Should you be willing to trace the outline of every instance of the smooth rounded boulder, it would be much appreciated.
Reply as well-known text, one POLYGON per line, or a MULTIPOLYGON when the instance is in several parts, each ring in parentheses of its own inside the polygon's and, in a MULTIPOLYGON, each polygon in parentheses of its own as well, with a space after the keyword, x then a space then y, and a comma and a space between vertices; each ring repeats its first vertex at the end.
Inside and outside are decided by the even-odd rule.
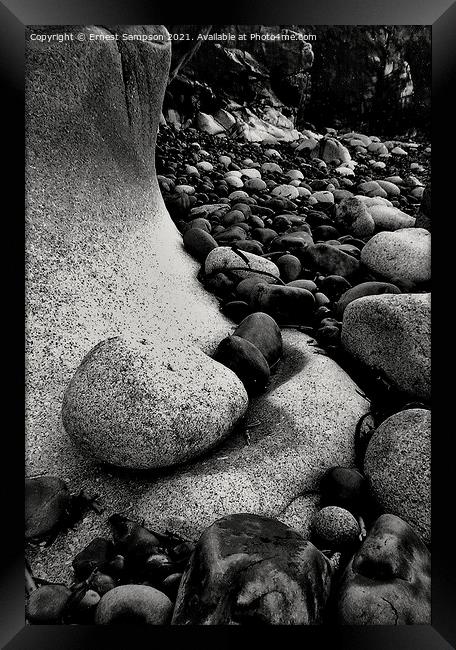
POLYGON ((383 232, 373 236, 364 247, 361 253, 361 261, 372 273, 394 283, 399 282, 411 283, 413 285, 418 285, 427 282, 431 279, 431 236, 428 231, 418 228, 406 228, 390 232, 383 232))
POLYGON ((408 396, 426 401, 430 400, 431 364, 431 304, 430 293, 420 294, 381 295, 362 297, 350 303, 344 311, 341 339, 344 349, 355 359, 374 373, 387 380, 395 389, 408 396))
POLYGON ((427 543, 431 543, 431 411, 424 409, 408 409, 390 416, 376 429, 369 443, 364 460, 364 470, 372 497, 383 511, 397 515, 406 521, 422 538, 427 543))
POLYGON ((247 408, 248 398, 242 384, 232 371, 211 359, 195 346, 130 340, 118 337, 100 343, 83 359, 65 391, 62 409, 62 419, 65 429, 82 448, 99 461, 121 467, 136 469, 150 469, 170 466, 193 458, 222 440, 234 427, 247 408))
POLYGON ((332 569, 328 559, 312 544, 291 528, 276 520, 251 514, 234 514, 218 520, 202 534, 180 584, 171 625, 310 625, 322 623, 325 609, 330 593, 332 569))

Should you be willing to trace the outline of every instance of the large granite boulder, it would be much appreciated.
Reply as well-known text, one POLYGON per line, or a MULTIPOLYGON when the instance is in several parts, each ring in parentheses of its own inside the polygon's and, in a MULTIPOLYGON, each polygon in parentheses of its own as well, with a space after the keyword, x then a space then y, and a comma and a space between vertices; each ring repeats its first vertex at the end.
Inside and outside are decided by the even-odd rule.
POLYGON ((373 497, 383 511, 397 515, 409 523, 427 544, 431 542, 431 411, 423 409, 408 409, 395 414, 386 419, 375 431, 369 443, 364 461, 364 471, 373 497))
POLYGON ((341 339, 343 347, 355 359, 375 373, 388 381, 399 391, 409 396, 426 401, 430 399, 430 385, 431 365, 430 360, 431 306, 430 293, 424 294, 390 294, 362 297, 348 304, 344 312, 341 339))
POLYGON ((116 466, 133 469, 149 469, 165 467, 189 460, 212 447, 230 433, 247 408, 248 398, 242 383, 232 371, 209 357, 196 347, 185 343, 172 345, 168 342, 129 340, 123 337, 116 337, 100 343, 84 358, 65 391, 62 410, 64 428, 93 458, 116 466))
POLYGON ((385 514, 377 519, 360 549, 350 561, 342 577, 336 598, 336 619, 338 623, 349 625, 384 625, 431 624, 431 555, 423 542, 413 529, 403 520, 393 514, 385 514))
POLYGON ((427 230, 416 228, 405 228, 392 232, 381 232, 371 238, 363 248, 361 255, 361 260, 369 270, 377 276, 392 282, 409 283, 413 285, 418 285, 430 281, 431 277, 431 235, 427 230))
POLYGON ((326 604, 330 593, 332 570, 328 559, 312 544, 291 528, 276 520, 249 514, 235 514, 216 521, 203 533, 181 581, 172 620, 173 625, 220 625, 247 624, 308 625, 322 623, 326 604))

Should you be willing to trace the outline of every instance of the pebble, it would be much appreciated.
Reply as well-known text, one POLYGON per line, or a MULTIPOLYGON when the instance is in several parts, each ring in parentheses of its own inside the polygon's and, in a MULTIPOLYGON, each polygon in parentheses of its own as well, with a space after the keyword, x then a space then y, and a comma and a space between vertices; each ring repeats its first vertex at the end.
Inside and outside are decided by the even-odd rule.
POLYGON ((360 528, 358 523, 354 516, 347 510, 338 506, 327 506, 320 510, 314 517, 311 524, 311 539, 315 541, 320 548, 338 549, 354 545, 358 540, 360 532, 360 528))
POLYGON ((287 184, 282 184, 284 185, 279 185, 273 188, 272 195, 275 196, 292 200, 299 197, 299 193, 297 188, 291 185, 287 184))

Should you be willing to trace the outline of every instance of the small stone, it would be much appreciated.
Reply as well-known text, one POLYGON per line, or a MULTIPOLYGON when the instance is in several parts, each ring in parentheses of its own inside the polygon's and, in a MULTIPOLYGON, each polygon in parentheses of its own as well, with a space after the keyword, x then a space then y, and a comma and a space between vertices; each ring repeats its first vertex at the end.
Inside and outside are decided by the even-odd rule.
POLYGON ((265 182, 260 178, 248 178, 250 179, 246 180, 244 184, 245 188, 250 190, 257 191, 263 191, 267 189, 267 186, 265 182))
POLYGON ((330 191, 317 191, 312 194, 312 196, 317 202, 322 203, 334 203, 334 196, 332 192, 330 191))
POLYGON ((143 623, 153 625, 164 625, 170 622, 173 606, 169 598, 163 593, 152 587, 145 585, 128 584, 118 586, 105 594, 100 600, 95 613, 95 624, 100 625, 105 625, 129 622, 130 623, 143 623))
POLYGON ((282 184, 284 185, 279 185, 273 188, 271 195, 293 200, 299 197, 299 193, 296 187, 286 184, 282 184))
POLYGON ((336 506, 327 506, 320 510, 314 517, 311 524, 311 537, 317 545, 323 548, 337 549, 356 544, 360 533, 360 528, 358 523, 354 516, 346 509, 336 506))
POLYGON ((378 182, 374 181, 370 181, 368 182, 362 183, 358 186, 358 190, 365 194, 366 196, 371 197, 380 197, 387 198, 387 192, 380 186, 378 182))
POLYGON ((247 271, 236 271, 236 275, 242 279, 251 275, 255 271, 263 271, 280 278, 280 273, 278 267, 271 261, 251 253, 246 252, 239 255, 229 247, 220 247, 210 252, 205 261, 205 273, 208 275, 218 271, 222 271, 232 268, 245 268, 247 271), (248 262, 243 259, 247 258, 248 262))

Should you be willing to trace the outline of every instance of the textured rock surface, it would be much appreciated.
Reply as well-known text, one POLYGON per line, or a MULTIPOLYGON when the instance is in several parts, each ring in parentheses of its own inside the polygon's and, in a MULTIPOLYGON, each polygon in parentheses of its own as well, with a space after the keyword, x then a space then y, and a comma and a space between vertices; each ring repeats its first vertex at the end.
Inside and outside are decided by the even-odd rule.
POLYGON ((344 347, 352 356, 375 372, 380 374, 389 381, 399 390, 413 397, 426 400, 430 400, 430 364, 431 304, 430 293, 425 294, 409 294, 370 296, 361 298, 349 304, 344 313, 341 339, 344 347))
MULTIPOLYGON (((120 335, 163 341, 172 336, 212 352, 231 327, 218 310, 218 302, 202 288, 196 278, 198 266, 182 248, 182 239, 164 207, 155 174, 154 161, 155 137, 169 64, 170 43, 119 42, 120 54, 115 42, 88 42, 89 34, 109 34, 100 28, 76 28, 88 37, 83 47, 77 41, 45 44, 27 40, 26 65, 26 110, 27 114, 26 151, 26 298, 27 302, 26 343, 26 475, 58 472, 69 481, 72 492, 84 486, 102 495, 110 503, 126 503, 149 482, 132 483, 117 477, 111 484, 108 476, 80 453, 62 429, 60 414, 64 389, 85 354, 103 339, 120 335)), ((88 517, 85 540, 97 535, 100 518, 88 517)), ((57 578, 64 563, 57 543, 48 570, 55 561, 57 578)), ((149 27, 144 32, 165 33, 161 27, 149 27)))
POLYGON ((173 606, 171 600, 164 594, 151 586, 129 584, 115 587, 104 595, 97 606, 95 617, 95 622, 100 625, 126 623, 124 621, 153 625, 163 625, 170 622, 173 606))
POLYGON ((409 525, 398 517, 386 513, 377 519, 359 551, 350 561, 342 578, 336 604, 338 623, 350 625, 384 625, 427 624, 431 623, 431 555, 422 541, 409 525))
MULTIPOLYGON (((166 475, 135 476, 126 481, 124 475, 114 470, 107 472, 93 462, 85 459, 77 470, 71 457, 61 464, 61 471, 71 479, 71 485, 97 491, 110 506, 106 514, 128 508, 129 516, 138 520, 145 518, 147 525, 164 532, 167 528, 196 540, 204 529, 220 517, 238 512, 248 512, 273 517, 291 514, 292 503, 300 494, 301 530, 306 531, 315 510, 315 496, 321 477, 328 468, 337 465, 354 466, 354 438, 357 421, 367 411, 368 403, 356 392, 357 386, 340 367, 330 359, 315 353, 308 343, 310 338, 302 332, 283 331, 284 352, 283 359, 266 393, 251 401, 245 420, 250 436, 250 445, 246 440, 243 428, 233 434, 216 451, 189 466, 172 470, 166 475)), ((90 541, 94 536, 106 534, 102 518, 90 515, 73 531, 57 539, 51 547, 40 551, 39 561, 34 564, 38 574, 61 576, 64 559, 71 559, 71 547, 90 541)), ((61 442, 68 446, 66 436, 61 442)))
POLYGON ((295 531, 276 520, 247 514, 236 514, 217 521, 204 532, 200 539, 180 585, 172 621, 174 625, 190 624, 203 625, 251 624, 300 625, 318 624, 322 622, 324 609, 329 595, 332 571, 328 560, 310 542, 306 541, 295 531))
POLYGON ((431 235, 427 230, 416 228, 405 228, 394 232, 383 232, 373 236, 364 247, 361 254, 361 260, 371 272, 388 280, 407 282, 418 284, 429 281, 431 277, 431 235))
POLYGON ((359 524, 353 515, 346 509, 336 506, 328 506, 321 509, 314 517, 311 524, 311 539, 316 543, 319 548, 328 548, 333 549, 355 544, 358 538, 360 531, 359 524))
POLYGON ((189 460, 213 446, 228 435, 247 408, 248 398, 243 386, 234 373, 193 346, 183 343, 179 345, 156 341, 135 341, 118 337, 101 342, 85 357, 66 389, 63 402, 62 417, 65 430, 95 459, 121 467, 139 469, 164 467, 189 460))
POLYGON ((397 515, 406 521, 427 543, 431 543, 431 412, 424 409, 407 409, 386 419, 375 431, 369 443, 364 462, 364 469, 372 495, 383 511, 397 515))

